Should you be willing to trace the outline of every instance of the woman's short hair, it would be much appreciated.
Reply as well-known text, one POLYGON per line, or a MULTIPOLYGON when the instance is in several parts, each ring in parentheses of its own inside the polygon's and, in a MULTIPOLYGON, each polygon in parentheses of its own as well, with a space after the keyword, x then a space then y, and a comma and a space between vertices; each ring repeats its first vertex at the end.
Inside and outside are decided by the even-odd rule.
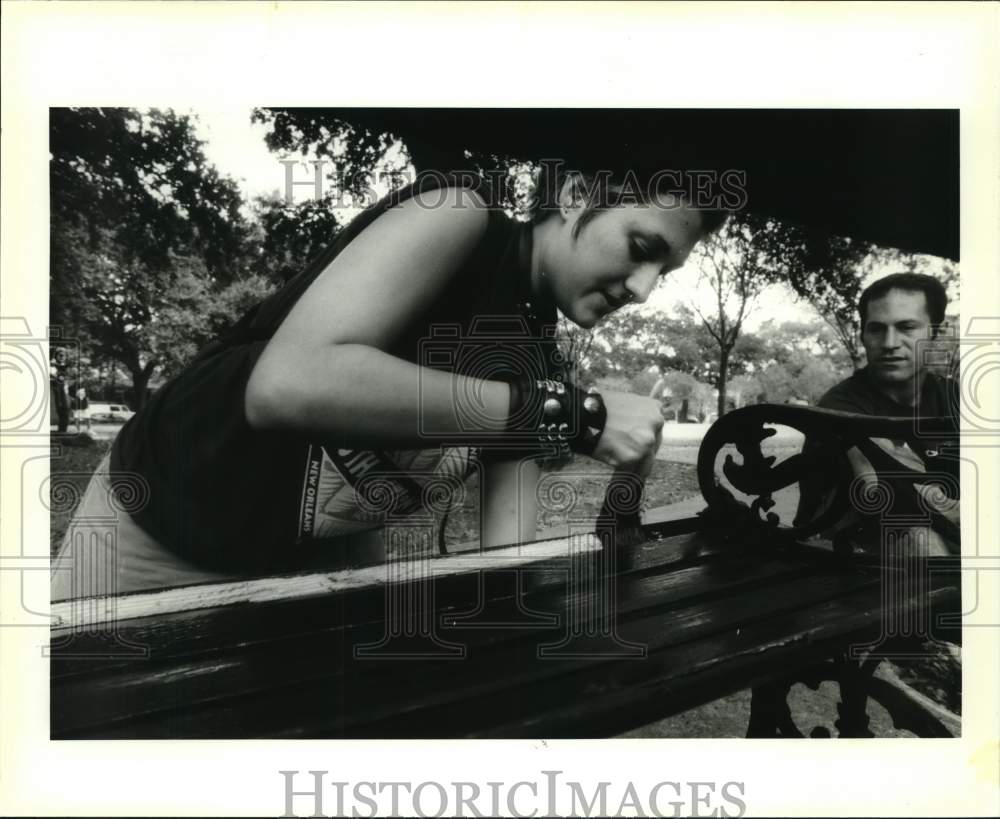
POLYGON ((886 276, 869 285, 862 293, 859 300, 858 309, 862 328, 866 324, 868 304, 874 299, 881 298, 892 290, 900 290, 908 292, 920 292, 925 295, 927 310, 931 324, 936 327, 944 322, 948 299, 944 285, 936 278, 930 275, 907 272, 902 272, 886 276))
POLYGON ((532 220, 540 223, 559 210, 561 193, 566 182, 570 183, 573 196, 582 200, 584 209, 574 226, 574 236, 600 212, 624 203, 648 203, 659 198, 673 196, 700 212, 703 236, 712 233, 722 225, 731 212, 745 204, 745 194, 729 180, 729 185, 714 172, 661 169, 653 172, 629 170, 615 173, 610 171, 586 172, 564 169, 561 164, 542 163, 536 172, 533 199, 532 220))

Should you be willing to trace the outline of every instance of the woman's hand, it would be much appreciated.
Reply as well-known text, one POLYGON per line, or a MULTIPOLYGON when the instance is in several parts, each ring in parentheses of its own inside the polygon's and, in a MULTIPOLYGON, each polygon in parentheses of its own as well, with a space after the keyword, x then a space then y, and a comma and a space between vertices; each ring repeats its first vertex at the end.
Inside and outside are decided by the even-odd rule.
POLYGON ((593 453, 593 457, 621 471, 637 473, 644 478, 650 471, 661 442, 663 419, 660 411, 661 401, 626 393, 606 391, 601 393, 607 412, 607 418, 603 433, 593 453))

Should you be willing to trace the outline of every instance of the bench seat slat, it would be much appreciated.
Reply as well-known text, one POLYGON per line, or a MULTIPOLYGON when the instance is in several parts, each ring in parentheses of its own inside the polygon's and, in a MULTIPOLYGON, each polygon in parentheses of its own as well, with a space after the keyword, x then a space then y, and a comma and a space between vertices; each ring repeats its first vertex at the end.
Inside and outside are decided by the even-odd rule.
MULTIPOLYGON (((377 640, 383 632, 381 623, 304 635, 254 647, 245 647, 184 663, 136 663, 128 670, 95 679, 69 680, 53 689, 53 735, 134 736, 257 736, 274 732, 315 731, 319 735, 346 733, 368 735, 363 723, 393 722, 405 712, 489 694, 509 702, 508 690, 535 690, 545 679, 609 665, 605 657, 536 660, 536 646, 558 640, 566 626, 529 632, 506 629, 441 632, 442 637, 459 639, 470 647, 468 657, 459 661, 352 660, 351 649, 354 644, 377 640)), ((625 639, 649 644, 651 653, 738 630, 763 618, 791 623, 797 610, 868 587, 875 592, 870 598, 878 602, 876 581, 865 575, 804 567, 786 562, 749 563, 734 563, 724 570, 708 565, 623 581, 619 590, 619 633, 625 639), (762 584, 781 582, 781 594, 761 594, 762 584)), ((618 662, 625 667, 652 668, 648 659, 618 662)), ((565 607, 568 595, 547 594, 565 607)))
MULTIPOLYGON (((472 738, 509 737, 598 738, 621 733, 747 688, 785 676, 837 653, 849 641, 861 644, 880 638, 880 628, 871 617, 879 610, 873 589, 866 589, 823 603, 807 612, 797 612, 794 632, 773 618, 749 623, 738 633, 721 633, 710 639, 694 641, 651 655, 651 663, 639 677, 627 663, 621 663, 600 677, 591 671, 570 680, 571 685, 557 691, 534 688, 530 693, 531 708, 523 708, 481 730, 473 730, 465 736, 472 738)), ((929 599, 909 601, 913 610, 930 605, 934 610, 951 609, 958 598, 957 588, 943 588, 930 592, 929 599)), ((422 736, 416 723, 411 729, 404 720, 396 719, 392 730, 414 737, 422 736)), ((437 715, 424 712, 419 725, 426 731, 437 715)), ((370 725, 373 737, 388 726, 370 725)), ((452 711, 452 719, 461 720, 463 714, 452 711)))
MULTIPOLYGON (((192 608, 145 618, 119 619, 114 627, 96 626, 82 629, 68 624, 52 629, 53 648, 50 672, 53 679, 80 674, 108 674, 113 668, 133 666, 137 659, 126 650, 116 652, 116 640, 125 640, 144 649, 152 659, 187 656, 270 639, 280 639, 299 633, 373 621, 384 616, 385 584, 381 582, 360 588, 342 588, 337 591, 250 604, 192 608)), ((618 558, 619 572, 622 578, 660 573, 735 555, 733 548, 701 535, 686 535, 665 539, 624 551, 618 558)), ((440 609, 459 611, 478 603, 478 588, 467 575, 479 573, 467 571, 453 575, 440 575, 434 578, 435 599, 440 609)), ((528 561, 531 571, 526 573, 531 601, 545 588, 562 588, 567 584, 567 559, 528 561)), ((484 552, 483 571, 488 571, 492 563, 484 552)), ((382 568, 383 578, 390 569, 382 568)))

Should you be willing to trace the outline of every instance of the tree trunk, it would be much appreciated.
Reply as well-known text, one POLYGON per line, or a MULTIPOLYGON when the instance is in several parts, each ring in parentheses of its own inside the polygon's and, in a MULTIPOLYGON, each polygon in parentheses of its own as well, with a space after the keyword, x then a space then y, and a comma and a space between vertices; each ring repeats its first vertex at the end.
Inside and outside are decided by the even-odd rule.
POLYGON ((719 371, 717 413, 720 418, 726 413, 726 407, 728 372, 728 365, 730 350, 725 348, 721 348, 719 362, 720 366, 719 371))
POLYGON ((67 433, 70 419, 70 409, 66 393, 64 382, 56 379, 50 379, 50 399, 54 408, 56 413, 57 429, 59 433, 67 433))
POLYGON ((139 412, 145 403, 148 384, 156 367, 156 361, 150 361, 145 366, 140 369, 130 368, 132 379, 132 408, 135 412, 139 412))

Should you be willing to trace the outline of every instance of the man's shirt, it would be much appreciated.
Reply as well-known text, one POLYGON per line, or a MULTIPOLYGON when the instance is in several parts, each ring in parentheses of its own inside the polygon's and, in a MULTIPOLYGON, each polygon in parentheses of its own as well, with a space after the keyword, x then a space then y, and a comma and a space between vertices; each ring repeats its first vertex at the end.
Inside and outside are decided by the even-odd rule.
MULTIPOLYGON (((821 398, 817 405, 821 408, 874 416, 917 417, 934 417, 939 416, 958 417, 958 395, 957 382, 929 372, 925 374, 918 399, 912 406, 901 404, 877 388, 866 366, 832 388, 821 398)), ((927 452, 938 453, 951 442, 957 447, 957 440, 939 437, 929 437, 921 431, 919 422, 915 422, 912 435, 907 438, 907 443, 926 465, 935 455, 928 456, 927 452)))
MULTIPOLYGON (((925 374, 918 399, 913 405, 902 404, 880 390, 874 382, 868 368, 863 368, 831 389, 817 402, 820 408, 872 416, 908 417, 915 420, 906 438, 891 441, 873 436, 872 441, 892 460, 893 468, 887 471, 882 467, 876 470, 854 449, 849 456, 857 473, 859 464, 868 464, 867 471, 878 476, 878 481, 891 486, 891 494, 897 501, 891 514, 909 509, 917 516, 923 508, 912 486, 898 479, 908 473, 926 471, 928 484, 935 481, 946 487, 947 498, 958 501, 958 395, 957 382, 931 373, 925 374), (920 417, 951 417, 956 419, 955 435, 930 434, 919 422, 920 417)), ((795 522, 801 525, 814 516, 823 503, 822 476, 805 476, 800 484, 801 496, 795 522)), ((955 530, 948 529, 948 534, 941 533, 949 540, 954 540, 955 530)), ((804 453, 815 444, 807 438, 804 453)))

